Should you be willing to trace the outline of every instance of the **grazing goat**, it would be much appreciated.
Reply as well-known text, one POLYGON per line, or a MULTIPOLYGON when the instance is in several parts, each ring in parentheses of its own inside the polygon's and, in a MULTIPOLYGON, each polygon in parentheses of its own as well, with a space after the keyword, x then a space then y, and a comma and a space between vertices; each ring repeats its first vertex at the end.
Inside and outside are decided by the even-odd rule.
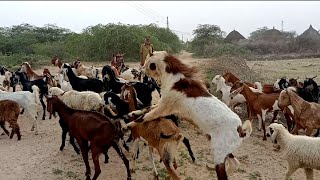
POLYGON ((303 89, 310 93, 312 97, 312 102, 314 102, 318 103, 319 97, 319 92, 320 92, 319 88, 317 84, 314 80, 317 76, 310 78, 306 78, 303 84, 303 89))
POLYGON ((313 180, 313 169, 320 170, 320 139, 315 137, 301 136, 297 135, 293 135, 288 132, 282 124, 272 123, 268 128, 268 135, 273 143, 278 144, 283 151, 283 157, 287 160, 288 164, 285 180, 289 180, 291 175, 299 168, 304 168, 307 180, 313 180))
POLYGON ((10 100, 0 100, 0 125, 6 134, 9 136, 9 132, 8 131, 5 127, 5 121, 7 121, 12 129, 10 137, 11 140, 16 132, 18 140, 22 139, 21 138, 20 129, 18 123, 17 124, 18 117, 20 113, 20 107, 18 103, 14 101, 10 100))
POLYGON ((104 91, 105 87, 103 82, 97 79, 83 79, 76 76, 73 72, 69 64, 64 64, 63 68, 66 68, 66 73, 73 89, 77 91, 92 91, 98 93, 104 91))
MULTIPOLYGON (((257 93, 252 91, 249 87, 249 86, 242 82, 238 81, 232 87, 230 91, 232 92, 235 91, 244 95, 250 108, 249 119, 253 120, 254 116, 257 116, 259 123, 259 130, 261 130, 261 124, 262 126, 264 135, 263 136, 263 140, 266 140, 265 118, 267 112, 273 112, 277 111, 277 112, 281 110, 278 106, 278 102, 279 94, 277 93, 268 94, 262 93, 257 93)), ((289 128, 291 128, 292 123, 291 119, 287 119, 287 123, 289 128)), ((273 122, 277 115, 277 114, 274 113, 273 122)))
POLYGON ((34 119, 33 122, 33 124, 31 130, 32 132, 35 128, 35 133, 37 136, 38 132, 37 123, 37 119, 40 109, 39 93, 39 89, 37 86, 33 85, 32 87, 33 93, 32 93, 28 91, 8 92, 1 92, 0 90, 0 100, 11 100, 16 102, 26 111, 29 116, 30 117, 34 119))
POLYGON ((39 79, 43 79, 44 77, 45 76, 40 76, 33 71, 29 63, 28 62, 24 62, 21 64, 21 68, 20 72, 22 72, 26 73, 27 77, 28 80, 31 81, 39 79))
POLYGON ((292 106, 294 110, 295 124, 294 129, 290 132, 293 134, 297 134, 299 129, 304 128, 302 129, 306 129, 306 135, 309 136, 311 135, 314 129, 316 129, 320 128, 320 105, 316 103, 312 102, 308 102, 304 100, 294 92, 297 90, 293 87, 289 87, 288 89, 284 90, 280 93, 278 104, 279 108, 287 107, 290 105, 292 106))
POLYGON ((22 87, 23 86, 22 90, 24 91, 28 91, 33 92, 33 90, 32 86, 35 85, 39 88, 40 92, 40 101, 43 109, 43 113, 42 120, 45 120, 46 115, 46 111, 45 109, 46 107, 44 102, 43 101, 43 97, 44 95, 48 95, 48 86, 46 82, 42 79, 38 79, 31 81, 27 80, 26 77, 23 72, 15 72, 15 76, 18 78, 21 83, 22 87))
POLYGON ((88 111, 71 109, 56 96, 51 97, 47 97, 47 109, 50 114, 57 112, 59 116, 67 125, 69 129, 69 133, 76 139, 79 145, 86 168, 86 179, 90 179, 91 170, 89 165, 88 156, 89 147, 88 146, 88 141, 90 142, 90 146, 92 154, 92 158, 94 163, 95 171, 94 175, 92 179, 95 180, 97 179, 101 172, 99 161, 99 155, 104 152, 106 152, 112 146, 116 151, 122 159, 126 167, 127 173, 127 179, 131 180, 131 176, 129 166, 129 162, 122 152, 118 144, 120 134, 122 134, 121 130, 114 125, 107 117, 100 113, 88 111))
MULTIPOLYGON (((139 121, 148 122, 168 115, 175 114, 182 118, 190 119, 207 134, 211 135, 211 142, 213 153, 215 168, 218 178, 218 180, 224 180, 228 179, 225 167, 225 160, 229 161, 231 165, 227 170, 228 171, 238 164, 240 164, 232 154, 237 148, 239 148, 244 138, 250 135, 252 131, 251 122, 247 120, 243 125, 238 115, 234 113, 231 109, 217 98, 209 93, 205 86, 199 79, 197 69, 194 67, 189 67, 173 56, 165 52, 157 52, 149 57, 143 67, 145 70, 147 76, 155 79, 159 85, 161 83, 161 97, 158 104, 152 107, 151 111, 147 113, 140 119, 134 122, 129 123, 123 127, 124 131, 132 128, 140 123, 139 121)), ((131 116, 135 113, 132 112, 127 115, 131 116)))

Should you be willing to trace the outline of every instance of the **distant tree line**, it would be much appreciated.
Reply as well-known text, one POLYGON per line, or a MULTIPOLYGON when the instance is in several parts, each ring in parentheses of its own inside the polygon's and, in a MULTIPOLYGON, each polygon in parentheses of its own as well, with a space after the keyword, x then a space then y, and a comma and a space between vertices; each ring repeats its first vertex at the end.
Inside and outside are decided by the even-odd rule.
POLYGON ((182 44, 177 35, 168 29, 159 27, 155 24, 145 25, 134 25, 122 24, 109 24, 105 25, 99 24, 95 26, 86 27, 81 33, 75 33, 68 29, 51 24, 48 24, 42 27, 26 24, 15 25, 10 27, 0 27, 0 61, 12 65, 13 65, 16 60, 21 62, 28 59, 35 62, 58 56, 64 59, 78 58, 87 61, 102 61, 109 60, 114 53, 125 53, 126 59, 139 60, 139 52, 140 46, 144 41, 145 36, 150 36, 152 44, 154 45, 155 50, 166 50, 172 53, 181 52, 182 44), (14 62, 10 61, 14 58, 14 62))

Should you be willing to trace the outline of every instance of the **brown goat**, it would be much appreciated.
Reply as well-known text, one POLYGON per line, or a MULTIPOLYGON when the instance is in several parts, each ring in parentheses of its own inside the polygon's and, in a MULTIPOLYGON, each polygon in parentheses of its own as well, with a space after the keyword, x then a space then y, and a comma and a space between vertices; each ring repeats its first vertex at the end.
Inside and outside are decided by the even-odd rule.
POLYGON ((108 149, 112 146, 116 151, 122 159, 126 167, 127 173, 127 179, 131 180, 131 176, 129 168, 129 162, 122 152, 118 144, 120 134, 122 134, 120 127, 118 129, 115 124, 111 122, 109 118, 100 113, 88 111, 80 110, 75 110, 70 108, 65 104, 56 96, 50 97, 46 96, 47 100, 47 109, 50 114, 57 112, 60 118, 68 125, 70 134, 75 137, 80 147, 80 148, 86 168, 86 179, 89 180, 91 172, 88 159, 88 153, 89 149, 88 145, 88 141, 90 141, 90 146, 95 169, 95 173, 93 177, 93 180, 97 179, 101 172, 99 161, 99 155, 104 152, 108 151, 108 149))
POLYGON ((52 76, 49 70, 50 69, 44 68, 43 72, 43 76, 47 77, 46 78, 46 80, 47 84, 51 86, 51 87, 55 87, 59 86, 57 84, 57 82, 54 78, 54 76, 52 76))
POLYGON ((243 95, 246 99, 250 109, 249 119, 252 121, 254 116, 257 116, 259 121, 259 130, 260 128, 260 124, 262 120, 262 126, 264 133, 263 140, 266 140, 265 120, 265 116, 267 112, 276 111, 280 111, 280 109, 277 105, 277 101, 279 97, 278 93, 269 94, 261 93, 256 93, 252 91, 249 87, 249 86, 242 82, 238 81, 232 87, 230 91, 231 92, 235 91, 235 90, 243 95))
POLYGON ((0 125, 6 134, 9 136, 9 132, 8 131, 5 127, 5 121, 7 121, 12 129, 11 136, 10 134, 10 139, 12 139, 14 134, 16 133, 19 141, 21 138, 20 129, 18 123, 17 124, 18 117, 20 113, 20 108, 19 104, 14 101, 10 100, 1 100, 0 103, 0 125))
POLYGON ((297 134, 299 129, 306 129, 306 136, 310 136, 312 133, 314 129, 319 129, 320 127, 320 106, 318 103, 310 102, 303 100, 300 96, 296 94, 295 89, 292 89, 292 87, 290 87, 286 90, 282 90, 280 94, 279 101, 278 103, 279 107, 287 107, 291 104, 294 110, 295 124, 295 125, 294 129, 290 132, 293 134, 297 134))
MULTIPOLYGON (((136 156, 139 140, 141 137, 146 140, 149 147, 150 160, 153 164, 154 174, 157 179, 158 177, 158 173, 154 164, 153 149, 154 148, 157 150, 167 169, 171 177, 175 180, 180 179, 179 175, 174 171, 177 167, 175 156, 176 150, 178 145, 184 138, 177 126, 171 121, 167 119, 163 118, 159 118, 159 119, 152 121, 144 123, 140 123, 136 126, 131 129, 132 136, 134 140, 133 157, 134 163, 134 167, 130 168, 134 170, 136 156), (173 161, 173 167, 171 166, 173 161)), ((126 100, 129 104, 130 111, 135 111, 137 106, 136 93, 134 87, 126 84, 122 88, 121 97, 125 102, 126 100)), ((145 110, 140 112, 147 111, 145 110)))
POLYGON ((21 71, 25 73, 26 73, 27 76, 29 81, 34 81, 32 80, 41 79, 45 77, 43 76, 41 76, 34 72, 32 68, 31 69, 31 65, 27 62, 23 62, 21 65, 21 71))
MULTIPOLYGON (((235 83, 238 81, 239 81, 241 80, 230 72, 225 72, 225 74, 223 76, 226 82, 234 84, 235 83)), ((263 93, 268 94, 275 93, 279 93, 282 91, 280 90, 274 90, 273 85, 269 84, 264 84, 262 88, 263 93)), ((246 82, 244 83, 250 87, 254 87, 254 84, 246 82)))

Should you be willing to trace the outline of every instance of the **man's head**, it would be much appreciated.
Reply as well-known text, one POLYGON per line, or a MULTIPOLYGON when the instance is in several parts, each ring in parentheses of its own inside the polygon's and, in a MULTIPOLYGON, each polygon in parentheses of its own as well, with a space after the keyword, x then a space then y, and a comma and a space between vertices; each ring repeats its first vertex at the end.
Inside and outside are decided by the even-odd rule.
POLYGON ((150 44, 150 37, 145 37, 145 44, 150 44))

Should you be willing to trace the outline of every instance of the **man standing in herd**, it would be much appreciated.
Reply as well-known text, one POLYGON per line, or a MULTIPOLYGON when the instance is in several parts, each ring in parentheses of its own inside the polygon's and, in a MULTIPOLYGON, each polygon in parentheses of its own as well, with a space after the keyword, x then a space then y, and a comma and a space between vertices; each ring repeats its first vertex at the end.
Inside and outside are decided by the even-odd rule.
POLYGON ((149 53, 153 53, 154 49, 153 50, 153 46, 150 41, 150 37, 146 37, 145 39, 145 43, 141 45, 140 50, 140 71, 141 69, 141 68, 144 64, 147 56, 149 53))

